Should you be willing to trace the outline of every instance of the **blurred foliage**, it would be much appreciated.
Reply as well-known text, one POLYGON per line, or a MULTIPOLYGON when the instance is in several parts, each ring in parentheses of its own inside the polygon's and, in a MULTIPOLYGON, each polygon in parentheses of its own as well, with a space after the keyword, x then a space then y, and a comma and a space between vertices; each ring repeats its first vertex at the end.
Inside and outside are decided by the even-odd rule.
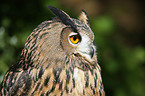
POLYGON ((129 0, 107 0, 109 1, 101 0, 45 0, 39 1, 35 0, 20 0, 22 1, 14 0, 12 1, 10 0, 3 1, 2 0, 0 4, 0 64, 0 83, 5 73, 9 68, 13 64, 18 60, 22 49, 25 43, 26 39, 32 31, 38 25, 42 22, 51 18, 54 16, 46 6, 51 5, 64 10, 72 17, 76 18, 81 10, 82 9, 86 10, 90 18, 91 27, 95 34, 95 39, 97 47, 98 58, 98 62, 102 69, 102 77, 106 94, 106 96, 145 96, 145 91, 144 93, 145 87, 145 42, 144 36, 145 30, 145 12, 144 7, 145 1, 129 0))

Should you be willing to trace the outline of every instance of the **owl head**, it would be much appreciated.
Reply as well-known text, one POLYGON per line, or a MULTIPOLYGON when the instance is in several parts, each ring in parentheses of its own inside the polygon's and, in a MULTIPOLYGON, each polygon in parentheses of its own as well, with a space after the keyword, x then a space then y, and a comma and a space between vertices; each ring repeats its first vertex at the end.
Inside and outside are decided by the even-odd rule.
POLYGON ((35 29, 34 30, 29 37, 28 36, 27 42, 25 45, 26 51, 31 55, 31 59, 34 63, 39 61, 41 64, 44 63, 49 60, 49 62, 52 61, 59 61, 64 60, 69 57, 79 61, 81 59, 86 60, 84 61, 92 63, 97 61, 96 56, 96 49, 93 43, 94 41, 94 34, 91 29, 89 23, 88 17, 85 11, 82 11, 78 19, 74 19, 72 18, 67 14, 63 11, 51 6, 48 6, 48 7, 56 17, 51 20, 43 22, 35 29))

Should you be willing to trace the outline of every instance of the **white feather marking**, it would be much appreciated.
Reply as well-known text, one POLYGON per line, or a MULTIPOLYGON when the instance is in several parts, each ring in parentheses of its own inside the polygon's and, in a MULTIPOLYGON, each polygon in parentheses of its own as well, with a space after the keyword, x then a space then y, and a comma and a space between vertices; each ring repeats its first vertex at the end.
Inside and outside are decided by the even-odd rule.
POLYGON ((90 54, 89 54, 91 50, 91 46, 92 44, 90 38, 86 35, 88 34, 81 34, 82 39, 80 43, 77 47, 78 54, 79 52, 80 54, 81 55, 91 62, 93 61, 91 58, 90 54))
POLYGON ((84 78, 84 72, 81 70, 77 68, 74 69, 74 73, 73 77, 75 80, 76 85, 75 90, 77 94, 78 92, 78 96, 80 94, 83 94, 83 90, 85 86, 84 85, 84 81, 85 83, 84 78))

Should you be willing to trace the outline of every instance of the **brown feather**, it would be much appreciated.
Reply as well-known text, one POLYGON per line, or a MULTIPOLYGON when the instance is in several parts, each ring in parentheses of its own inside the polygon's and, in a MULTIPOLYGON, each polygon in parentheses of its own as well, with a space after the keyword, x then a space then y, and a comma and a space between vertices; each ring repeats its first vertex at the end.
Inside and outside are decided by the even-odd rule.
MULTIPOLYGON (((94 52, 89 58, 83 54, 83 55, 78 52, 78 49, 79 45, 76 45, 70 44, 69 37, 70 33, 74 31, 63 22, 57 18, 47 21, 43 22, 35 29, 33 31, 28 38, 22 51, 21 56, 19 61, 9 69, 4 78, 0 86, 0 92, 1 90, 0 96, 8 96, 6 95, 13 96, 38 96, 42 95, 47 96, 69 96, 105 96, 101 76, 100 68, 97 62, 97 58, 94 45, 93 46, 94 35, 89 26, 85 26, 86 22, 82 22, 78 20, 71 18, 72 22, 74 22, 75 26, 77 27, 78 33, 81 36, 87 36, 88 39, 89 37, 89 41, 84 44, 88 44, 87 45, 92 47, 94 52)), ((84 40, 84 37, 82 37, 82 40, 84 40)))

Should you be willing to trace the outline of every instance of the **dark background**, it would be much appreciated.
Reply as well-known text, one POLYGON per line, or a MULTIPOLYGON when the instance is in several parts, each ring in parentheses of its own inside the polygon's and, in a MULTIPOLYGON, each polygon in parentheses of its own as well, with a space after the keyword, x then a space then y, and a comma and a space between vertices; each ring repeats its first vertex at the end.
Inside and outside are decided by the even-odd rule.
POLYGON ((71 16, 71 17, 76 18, 78 17, 82 9, 86 10, 89 16, 90 20, 90 25, 95 34, 95 39, 97 47, 98 62, 102 69, 102 77, 106 94, 106 96, 145 96, 145 36, 145 2, 142 0, 38 0, 2 0, 0 4, 0 83, 5 73, 9 68, 13 64, 18 60, 22 49, 23 49, 26 39, 32 31, 35 28, 42 22, 49 19, 54 16, 49 10, 47 6, 50 5, 54 6, 63 10, 71 16))

